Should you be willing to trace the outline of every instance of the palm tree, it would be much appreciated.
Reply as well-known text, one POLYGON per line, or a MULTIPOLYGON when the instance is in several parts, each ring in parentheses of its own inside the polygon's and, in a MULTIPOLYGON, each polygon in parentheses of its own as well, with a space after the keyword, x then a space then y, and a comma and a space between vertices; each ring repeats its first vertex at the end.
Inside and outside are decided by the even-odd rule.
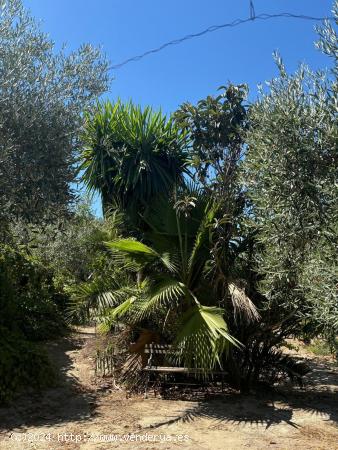
POLYGON ((86 123, 83 135, 83 141, 84 147, 81 155, 82 161, 79 169, 82 174, 82 179, 90 191, 96 191, 101 194, 104 211, 118 207, 132 216, 137 215, 158 195, 167 195, 171 192, 174 185, 183 182, 183 175, 186 170, 186 150, 187 142, 186 133, 179 129, 171 118, 167 119, 161 112, 154 112, 149 106, 144 109, 131 103, 124 104, 119 101, 113 104, 108 101, 102 104, 98 104, 95 111, 86 114, 86 123))
POLYGON ((111 309, 106 317, 111 323, 118 321, 140 328, 150 328, 158 334, 160 338, 174 344, 176 357, 187 367, 195 367, 211 369, 217 364, 221 365, 221 358, 227 351, 231 345, 240 346, 239 342, 229 334, 221 299, 217 290, 213 289, 213 275, 214 267, 210 253, 213 229, 218 211, 217 207, 208 201, 198 192, 194 193, 190 192, 178 200, 174 199, 171 205, 158 199, 146 212, 144 218, 151 230, 145 234, 144 239, 147 243, 131 239, 117 239, 106 244, 111 251, 116 264, 124 264, 127 269, 133 266, 143 276, 139 278, 133 294, 117 304, 115 308, 111 309))

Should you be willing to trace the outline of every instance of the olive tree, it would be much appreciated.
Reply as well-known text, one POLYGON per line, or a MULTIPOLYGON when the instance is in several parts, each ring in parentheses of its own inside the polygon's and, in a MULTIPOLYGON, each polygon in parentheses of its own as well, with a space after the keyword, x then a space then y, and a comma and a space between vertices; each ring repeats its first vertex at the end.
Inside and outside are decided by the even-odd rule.
MULTIPOLYGON (((244 165, 243 180, 251 205, 249 217, 251 224, 258 232, 257 237, 260 247, 256 260, 258 269, 262 277, 261 292, 267 297, 267 305, 270 309, 277 308, 281 313, 282 320, 290 320, 315 333, 325 333, 328 337, 336 335, 338 328, 338 304, 335 285, 336 271, 334 264, 336 248, 337 198, 337 100, 336 64, 331 75, 325 72, 313 72, 304 65, 294 74, 288 75, 280 57, 275 55, 280 75, 268 83, 268 91, 261 90, 260 99, 251 107, 249 116, 251 124, 247 137, 248 148, 244 165)), ((328 54, 337 58, 337 38, 333 29, 328 23, 321 29, 319 46, 328 54)))
POLYGON ((83 119, 81 112, 107 89, 109 80, 107 73, 107 62, 99 50, 89 45, 82 45, 78 50, 67 53, 65 47, 57 51, 54 44, 46 34, 41 31, 36 21, 24 8, 21 0, 0 0, 0 195, 1 213, 29 221, 41 220, 43 217, 60 214, 60 210, 65 210, 74 197, 71 186, 75 179, 76 163, 79 135, 83 119))

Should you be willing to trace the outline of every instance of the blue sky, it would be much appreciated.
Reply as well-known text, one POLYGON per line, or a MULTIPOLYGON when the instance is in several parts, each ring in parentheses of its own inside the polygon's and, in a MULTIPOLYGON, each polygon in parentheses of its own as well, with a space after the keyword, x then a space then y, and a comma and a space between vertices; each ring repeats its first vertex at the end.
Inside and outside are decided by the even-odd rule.
MULTIPOLYGON (((276 49, 280 52, 289 71, 294 71, 299 63, 305 61, 312 69, 322 68, 329 64, 328 59, 315 49, 313 44, 316 39, 313 21, 278 18, 267 21, 259 21, 242 25, 236 28, 226 28, 166 49, 159 53, 149 56, 138 62, 133 62, 113 73, 114 77, 108 97, 112 99, 119 97, 145 105, 149 104, 166 112, 174 111, 183 101, 195 102, 206 95, 215 93, 217 87, 230 81, 234 83, 247 83, 250 88, 250 98, 255 99, 257 84, 269 79, 277 74, 271 53, 276 49)), ((58 46, 65 42, 70 50, 86 42, 101 46, 110 61, 114 64, 171 40, 190 33, 194 33, 213 25, 221 24, 239 18, 246 18, 249 14, 249 0, 243 0, 101 0, 24 0, 24 4, 29 8, 34 16, 42 20, 42 27, 58 46)), ((321 17, 331 15, 332 0, 254 0, 256 14, 287 12, 321 17)), ((99 214, 100 206, 96 200, 95 209, 99 214)))

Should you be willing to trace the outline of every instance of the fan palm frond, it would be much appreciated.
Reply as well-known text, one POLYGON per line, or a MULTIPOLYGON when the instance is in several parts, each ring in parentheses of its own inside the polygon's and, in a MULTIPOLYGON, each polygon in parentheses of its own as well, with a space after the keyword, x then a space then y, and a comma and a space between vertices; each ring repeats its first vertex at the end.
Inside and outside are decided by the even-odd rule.
POLYGON ((115 321, 118 317, 119 319, 129 312, 133 305, 137 297, 133 296, 128 298, 119 305, 114 308, 110 310, 107 316, 111 322, 115 321))
POLYGON ((192 367, 209 369, 213 369, 217 362, 220 366, 220 355, 229 349, 230 345, 240 346, 240 343, 228 333, 228 329, 223 317, 225 312, 221 309, 216 307, 209 307, 201 305, 196 305, 188 310, 182 319, 181 328, 176 338, 175 343, 177 349, 179 349, 178 354, 178 358, 183 361, 186 367, 192 367))
POLYGON ((106 242, 106 246, 110 249, 119 251, 120 253, 127 255, 131 261, 141 265, 152 263, 157 260, 161 262, 166 269, 172 272, 175 272, 176 268, 175 262, 170 258, 170 252, 166 252, 161 255, 155 251, 155 250, 139 241, 131 239, 121 239, 114 241, 110 242, 106 242))
POLYGON ((180 298, 185 294, 186 290, 185 285, 176 279, 165 276, 160 276, 158 280, 149 287, 144 298, 137 303, 137 310, 136 315, 140 321, 153 313, 157 314, 160 308, 166 307, 168 309, 175 309, 177 306, 180 298))
POLYGON ((216 212, 216 208, 211 204, 207 204, 204 211, 204 215, 201 221, 195 237, 192 249, 189 257, 188 266, 189 271, 194 278, 199 275, 203 268, 210 255, 210 229, 214 220, 216 212))

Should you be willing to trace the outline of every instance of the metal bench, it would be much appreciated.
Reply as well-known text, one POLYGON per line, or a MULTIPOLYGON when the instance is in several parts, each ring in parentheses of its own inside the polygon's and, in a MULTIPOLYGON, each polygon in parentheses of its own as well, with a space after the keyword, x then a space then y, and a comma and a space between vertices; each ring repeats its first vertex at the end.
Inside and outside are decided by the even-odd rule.
MULTIPOLYGON (((173 346, 166 344, 160 344, 152 343, 147 345, 146 343, 144 353, 149 355, 146 366, 142 370, 147 373, 146 385, 145 390, 145 398, 147 398, 149 383, 150 385, 150 378, 151 374, 156 374, 160 377, 160 374, 179 374, 204 375, 206 374, 212 376, 217 375, 221 376, 222 393, 224 389, 224 376, 228 373, 224 371, 207 370, 200 368, 189 368, 177 366, 173 366, 155 365, 154 362, 158 355, 163 355, 163 361, 167 360, 165 359, 166 355, 171 352, 173 346)), ((177 385, 181 384, 188 385, 194 384, 190 382, 183 383, 179 383, 175 381, 173 384, 177 385)), ((156 390, 155 393, 156 396, 156 390)))

